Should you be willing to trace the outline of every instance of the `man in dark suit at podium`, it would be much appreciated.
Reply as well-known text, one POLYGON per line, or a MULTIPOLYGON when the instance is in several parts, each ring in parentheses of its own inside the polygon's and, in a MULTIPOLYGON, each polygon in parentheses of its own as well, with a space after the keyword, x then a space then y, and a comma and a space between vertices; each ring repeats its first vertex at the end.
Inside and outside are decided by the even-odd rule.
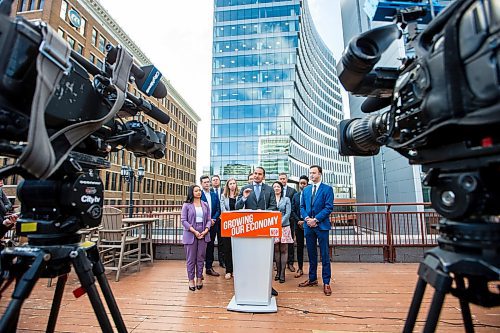
POLYGON ((315 165, 310 167, 310 178, 312 185, 307 186, 303 191, 301 201, 301 215, 304 219, 304 231, 309 259, 309 279, 304 282, 299 284, 299 287, 318 286, 317 271, 317 242, 319 245, 322 262, 322 275, 323 289, 326 296, 330 296, 332 292, 330 287, 331 273, 328 238, 331 227, 330 220, 330 215, 333 210, 334 193, 332 187, 322 182, 322 167, 315 165))
MULTIPOLYGON (((277 210, 276 200, 274 190, 270 186, 263 183, 265 176, 265 170, 261 167, 256 167, 253 174, 253 183, 243 186, 237 198, 235 206, 236 209, 267 210, 277 210)), ((278 295, 277 291, 273 287, 272 292, 274 296, 278 295)))
POLYGON ((243 186, 237 198, 235 209, 269 210, 276 210, 277 208, 274 190, 268 185, 263 183, 265 176, 265 170, 261 167, 255 167, 254 174, 253 183, 243 186))

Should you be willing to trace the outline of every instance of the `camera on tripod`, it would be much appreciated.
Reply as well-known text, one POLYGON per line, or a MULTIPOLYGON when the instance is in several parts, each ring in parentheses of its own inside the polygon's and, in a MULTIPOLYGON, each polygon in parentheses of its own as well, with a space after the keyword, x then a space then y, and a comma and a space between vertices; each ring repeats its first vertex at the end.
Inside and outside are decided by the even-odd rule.
POLYGON ((136 119, 127 121, 123 118, 135 116, 142 112, 166 125, 171 118, 161 110, 146 100, 128 92, 129 82, 134 82, 140 91, 147 96, 162 98, 167 95, 167 89, 161 81, 161 73, 152 65, 140 67, 134 64, 133 57, 120 46, 107 45, 105 62, 103 68, 98 68, 74 51, 42 22, 34 23, 19 17, 9 18, 11 1, 1 1, 0 20, 0 146, 0 155, 15 158, 17 162, 0 170, 1 179, 17 172, 25 179, 18 185, 18 197, 21 202, 21 216, 17 223, 17 234, 28 236, 30 244, 61 243, 74 243, 77 239, 76 231, 82 228, 99 226, 101 220, 103 203, 103 185, 96 170, 109 167, 108 154, 123 149, 128 149, 138 157, 161 158, 165 156, 166 134, 153 129, 150 124, 136 119))
POLYGON ((43 22, 29 22, 20 17, 10 18, 13 0, 0 0, 0 155, 15 158, 15 163, 0 169, 0 179, 13 174, 20 174, 24 179, 18 186, 18 197, 21 202, 21 213, 16 225, 16 234, 28 237, 28 245, 3 249, 1 256, 0 291, 16 280, 16 285, 10 302, 0 320, 0 332, 16 332, 23 302, 30 294, 40 277, 58 278, 46 331, 54 332, 65 285, 72 265, 84 290, 88 296, 103 332, 111 332, 113 329, 95 284, 96 278, 118 332, 128 332, 108 283, 98 249, 93 242, 82 242, 78 229, 99 226, 103 209, 103 185, 97 170, 109 167, 108 154, 125 148, 139 157, 162 158, 165 154, 166 135, 153 129, 147 122, 122 119, 143 112, 165 125, 171 118, 146 100, 129 93, 129 82, 133 81, 143 94, 163 99, 168 93, 161 81, 161 73, 153 66, 138 67, 134 62, 132 55, 120 46, 107 45, 104 68, 98 68, 77 53, 52 29, 43 22))
POLYGON ((464 218, 473 215, 500 214, 500 208, 498 204, 500 183, 498 177, 500 157, 500 70, 499 59, 500 19, 498 15, 500 5, 498 1, 455 1, 430 23, 418 37, 414 45, 416 57, 406 58, 400 68, 374 68, 383 53, 391 43, 402 36, 402 32, 396 23, 371 30, 351 39, 338 65, 339 79, 346 89, 355 95, 367 97, 360 108, 363 112, 370 113, 389 107, 389 111, 341 121, 339 125, 339 154, 353 156, 369 156, 377 154, 381 146, 386 145, 409 159, 411 164, 422 164, 424 171, 428 171, 425 184, 433 187, 431 194, 433 206, 441 215, 450 218, 464 218))
POLYGON ((339 80, 351 94, 367 97, 360 108, 364 113, 371 113, 388 107, 389 111, 341 121, 338 130, 340 155, 369 156, 378 154, 381 146, 387 146, 409 159, 411 164, 421 164, 426 174, 424 184, 431 187, 431 206, 444 217, 439 223, 438 247, 426 252, 418 272, 419 278, 403 332, 412 333, 427 284, 431 284, 435 291, 423 332, 434 332, 446 294, 450 293, 459 298, 464 325, 467 332, 474 331, 469 303, 489 307, 500 306, 500 223, 498 223, 500 190, 500 2, 496 0, 456 0, 445 9, 411 42, 417 56, 405 59, 400 68, 374 68, 383 53, 393 41, 401 37, 403 33, 396 24, 380 27, 364 33, 351 40, 338 65, 339 80))

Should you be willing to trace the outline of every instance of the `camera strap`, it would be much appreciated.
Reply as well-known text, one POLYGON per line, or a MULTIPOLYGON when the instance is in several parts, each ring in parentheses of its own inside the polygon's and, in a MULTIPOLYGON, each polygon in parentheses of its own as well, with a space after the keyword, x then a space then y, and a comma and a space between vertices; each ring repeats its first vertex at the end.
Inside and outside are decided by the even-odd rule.
POLYGON ((32 103, 27 145, 18 159, 15 167, 19 167, 27 171, 31 174, 39 178, 46 178, 52 173, 57 160, 51 145, 45 122, 45 110, 51 97, 56 89, 61 78, 68 71, 71 66, 69 60, 71 50, 68 44, 50 27, 42 23, 41 28, 42 38, 36 62, 37 77, 35 90, 32 103))

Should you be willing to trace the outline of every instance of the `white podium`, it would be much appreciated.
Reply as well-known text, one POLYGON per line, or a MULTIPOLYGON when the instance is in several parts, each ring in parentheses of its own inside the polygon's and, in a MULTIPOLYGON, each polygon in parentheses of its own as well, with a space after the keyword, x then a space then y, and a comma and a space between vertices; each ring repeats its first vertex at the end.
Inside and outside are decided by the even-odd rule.
POLYGON ((233 260, 234 288, 235 294, 226 308, 231 311, 261 313, 277 312, 276 299, 271 296, 272 286, 274 237, 281 237, 281 213, 277 211, 257 211, 242 210, 238 211, 225 212, 221 215, 222 237, 231 236, 233 260))

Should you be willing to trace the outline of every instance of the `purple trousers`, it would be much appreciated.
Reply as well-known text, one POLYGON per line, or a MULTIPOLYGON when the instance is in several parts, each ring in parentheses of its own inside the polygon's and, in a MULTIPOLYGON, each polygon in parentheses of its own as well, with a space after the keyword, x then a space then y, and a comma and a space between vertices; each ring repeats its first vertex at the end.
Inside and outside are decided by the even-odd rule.
MULTIPOLYGON (((197 278, 202 278, 203 274, 203 269, 205 261, 207 245, 204 238, 200 240, 196 238, 192 244, 185 244, 184 246, 186 255, 187 269, 188 279, 192 281, 195 277, 195 270, 197 278)), ((200 232, 204 231, 205 227, 203 222, 199 223, 196 223, 193 225, 196 230, 200 232)))

